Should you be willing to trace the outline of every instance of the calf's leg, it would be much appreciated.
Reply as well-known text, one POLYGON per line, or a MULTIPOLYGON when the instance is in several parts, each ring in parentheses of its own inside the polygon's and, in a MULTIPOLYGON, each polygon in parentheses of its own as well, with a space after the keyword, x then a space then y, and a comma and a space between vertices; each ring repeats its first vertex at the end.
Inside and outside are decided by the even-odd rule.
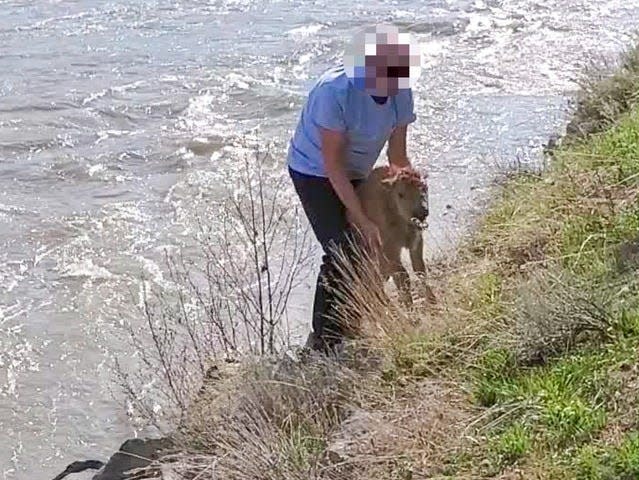
POLYGON ((395 250, 387 253, 388 263, 388 270, 398 290, 401 302, 406 306, 412 306, 412 299, 410 287, 410 279, 407 271, 401 263, 400 254, 400 250, 395 250))
POLYGON ((421 231, 416 231, 413 238, 409 249, 412 266, 414 271, 417 273, 426 274, 426 268, 423 256, 424 245, 423 242, 423 236, 421 231))
MULTIPOLYGON (((426 271, 426 266, 423 257, 424 245, 422 231, 415 231, 414 236, 410 244, 409 252, 413 269, 418 275, 425 277, 426 271)), ((429 303, 436 303, 436 298, 434 293, 429 285, 424 283, 424 290, 426 298, 429 303)))

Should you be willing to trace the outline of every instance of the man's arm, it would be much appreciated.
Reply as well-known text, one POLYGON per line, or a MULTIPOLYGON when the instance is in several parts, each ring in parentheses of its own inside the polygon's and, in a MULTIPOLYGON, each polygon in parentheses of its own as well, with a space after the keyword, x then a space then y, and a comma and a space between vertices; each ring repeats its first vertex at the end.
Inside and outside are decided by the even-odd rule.
POLYGON ((356 225, 362 232, 371 246, 376 247, 381 247, 381 239, 377 228, 364 212, 361 203, 349 178, 344 167, 344 151, 346 144, 346 138, 345 134, 323 128, 321 128, 322 152, 325 164, 325 168, 330 182, 338 196, 348 211, 356 225))
POLYGON ((404 126, 397 127, 392 133, 389 139, 387 152, 389 163, 391 166, 399 168, 411 167, 411 164, 408 158, 407 151, 407 125, 402 125, 404 126))

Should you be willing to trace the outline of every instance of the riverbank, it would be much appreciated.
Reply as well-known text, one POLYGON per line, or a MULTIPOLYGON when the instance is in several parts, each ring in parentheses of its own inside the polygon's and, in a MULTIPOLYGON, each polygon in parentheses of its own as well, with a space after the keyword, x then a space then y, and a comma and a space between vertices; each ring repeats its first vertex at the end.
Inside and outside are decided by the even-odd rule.
POLYGON ((229 478, 241 480, 483 478, 520 479, 605 479, 636 478, 639 473, 639 439, 636 409, 639 399, 639 278, 639 110, 634 106, 639 94, 639 49, 629 50, 619 70, 586 87, 565 138, 550 151, 545 171, 517 171, 508 178, 473 237, 462 246, 455 258, 430 266, 429 280, 440 298, 437 306, 417 305, 410 311, 371 295, 366 281, 355 280, 354 304, 361 319, 360 337, 339 361, 302 355, 275 362, 259 358, 223 369, 206 383, 174 441, 180 447, 156 466, 184 478, 229 478))

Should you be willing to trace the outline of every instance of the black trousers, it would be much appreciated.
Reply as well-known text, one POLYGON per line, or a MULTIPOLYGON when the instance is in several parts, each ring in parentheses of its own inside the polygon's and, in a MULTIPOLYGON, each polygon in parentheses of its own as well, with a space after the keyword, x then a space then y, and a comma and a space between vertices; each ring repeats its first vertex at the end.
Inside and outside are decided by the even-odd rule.
MULTIPOLYGON (((324 342, 331 343, 341 336, 341 330, 331 309, 335 301, 332 291, 335 287, 338 277, 334 267, 335 263, 334 249, 341 248, 348 254, 348 248, 353 237, 353 232, 346 219, 346 209, 327 178, 305 175, 289 168, 289 172, 305 213, 310 223, 314 233, 324 252, 320 269, 317 280, 313 308, 312 324, 315 335, 324 342)), ((351 182, 355 188, 362 180, 354 180, 351 182)))

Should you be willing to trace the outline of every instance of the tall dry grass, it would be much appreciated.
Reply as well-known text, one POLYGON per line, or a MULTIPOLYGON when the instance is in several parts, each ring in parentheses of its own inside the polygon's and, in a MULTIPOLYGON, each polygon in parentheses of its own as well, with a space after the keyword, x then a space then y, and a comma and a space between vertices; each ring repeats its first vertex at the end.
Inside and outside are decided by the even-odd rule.
MULTIPOLYGON (((397 338, 415 330, 419 317, 430 308, 417 302, 410 310, 392 295, 388 295, 376 265, 364 250, 354 247, 354 257, 339 256, 338 313, 347 337, 342 349, 326 355, 304 349, 292 350, 280 355, 265 355, 246 357, 239 363, 221 363, 212 372, 174 436, 181 449, 179 454, 169 455, 142 473, 150 476, 152 471, 164 470, 167 478, 193 479, 272 480, 331 480, 391 478, 406 479, 426 474, 445 452, 444 445, 460 432, 466 415, 461 394, 450 384, 436 380, 418 385, 407 386, 401 394, 385 376, 385 368, 393 362, 389 348, 397 338)), ((424 290, 421 278, 413 281, 416 300, 424 290)))

